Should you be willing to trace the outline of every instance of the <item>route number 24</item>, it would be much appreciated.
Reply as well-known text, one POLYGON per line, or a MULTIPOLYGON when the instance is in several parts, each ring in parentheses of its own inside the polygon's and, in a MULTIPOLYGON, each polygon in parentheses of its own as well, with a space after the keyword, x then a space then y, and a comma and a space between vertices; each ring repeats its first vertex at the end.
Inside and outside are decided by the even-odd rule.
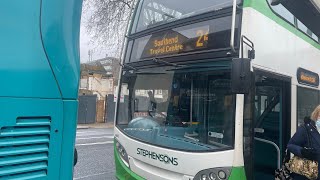
POLYGON ((204 47, 205 45, 208 41, 209 40, 208 35, 208 31, 200 30, 199 29, 196 33, 198 37, 198 39, 196 43, 196 47, 204 47))

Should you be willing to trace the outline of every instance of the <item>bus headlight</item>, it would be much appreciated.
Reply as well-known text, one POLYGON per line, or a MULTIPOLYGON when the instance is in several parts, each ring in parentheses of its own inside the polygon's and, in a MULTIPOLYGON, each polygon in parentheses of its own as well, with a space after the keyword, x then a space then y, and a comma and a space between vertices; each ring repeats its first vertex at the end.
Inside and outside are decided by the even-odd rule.
POLYGON ((218 180, 216 174, 212 172, 212 173, 209 174, 209 176, 210 180, 218 180))
POLYGON ((215 168, 203 170, 197 173, 197 174, 194 179, 197 180, 226 180, 230 175, 231 171, 231 167, 224 167, 222 168, 215 168))
POLYGON ((116 149, 121 159, 126 166, 129 167, 129 161, 127 153, 123 146, 115 139, 115 141, 116 149))
POLYGON ((218 177, 223 180, 226 179, 226 175, 227 177, 226 173, 222 170, 218 172, 218 177))
POLYGON ((204 174, 201 176, 201 180, 207 180, 207 176, 208 175, 204 174))

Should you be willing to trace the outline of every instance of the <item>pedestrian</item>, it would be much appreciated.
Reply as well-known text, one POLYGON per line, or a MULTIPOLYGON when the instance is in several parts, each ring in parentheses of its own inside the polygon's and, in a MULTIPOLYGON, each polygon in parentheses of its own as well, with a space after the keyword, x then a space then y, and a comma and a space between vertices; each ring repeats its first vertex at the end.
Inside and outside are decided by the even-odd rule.
MULTIPOLYGON (((320 129, 320 105, 315 108, 316 109, 312 112, 311 117, 306 117, 304 120, 304 124, 302 124, 294 135, 290 140, 287 147, 289 152, 293 153, 296 156, 310 160, 311 160, 315 161, 319 163, 320 159, 320 133, 319 135, 320 129), (312 146, 310 147, 307 146, 312 146)), ((293 180, 307 180, 308 178, 304 176, 297 174, 293 173, 292 176, 293 180)), ((319 172, 319 165, 318 167, 318 176, 317 180, 320 180, 319 172)))

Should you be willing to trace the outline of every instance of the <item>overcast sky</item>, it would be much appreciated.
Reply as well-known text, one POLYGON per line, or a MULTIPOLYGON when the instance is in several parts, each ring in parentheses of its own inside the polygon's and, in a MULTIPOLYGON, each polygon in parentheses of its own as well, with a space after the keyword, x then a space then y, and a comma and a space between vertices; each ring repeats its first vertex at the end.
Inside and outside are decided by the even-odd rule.
POLYGON ((84 6, 82 10, 80 33, 80 57, 81 63, 84 63, 89 61, 89 50, 91 50, 93 55, 92 60, 96 60, 104 58, 107 56, 112 57, 119 56, 118 53, 119 47, 109 46, 104 46, 98 43, 99 42, 95 43, 94 40, 88 32, 87 33, 86 25, 90 16, 93 15, 94 11, 94 6, 85 6, 85 3, 92 3, 92 0, 87 0, 84 2, 84 6))
POLYGON ((80 57, 81 63, 86 62, 87 62, 89 58, 88 54, 89 50, 93 50, 93 60, 100 59, 106 56, 106 52, 102 50, 102 47, 98 48, 100 47, 98 46, 92 42, 90 44, 90 41, 92 41, 89 34, 87 33, 84 25, 82 24, 81 23, 80 36, 80 57))
POLYGON ((88 33, 85 27, 85 24, 88 18, 88 12, 83 11, 82 14, 81 20, 80 37, 80 57, 81 63, 86 62, 89 60, 89 56, 88 54, 89 50, 93 50, 93 58, 91 59, 95 60, 100 59, 106 57, 107 52, 100 46, 94 43, 92 39, 88 33))

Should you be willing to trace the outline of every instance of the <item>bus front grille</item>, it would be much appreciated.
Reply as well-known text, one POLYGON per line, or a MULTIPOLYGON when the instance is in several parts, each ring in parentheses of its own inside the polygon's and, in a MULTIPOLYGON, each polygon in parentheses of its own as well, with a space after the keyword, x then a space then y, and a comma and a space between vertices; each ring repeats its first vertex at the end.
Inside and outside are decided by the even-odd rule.
POLYGON ((31 179, 43 177, 47 177, 48 161, 49 157, 48 155, 49 151, 50 133, 51 128, 50 127, 51 121, 49 117, 44 118, 18 118, 15 126, 5 126, 0 129, 0 179, 12 180, 17 179, 31 179))

